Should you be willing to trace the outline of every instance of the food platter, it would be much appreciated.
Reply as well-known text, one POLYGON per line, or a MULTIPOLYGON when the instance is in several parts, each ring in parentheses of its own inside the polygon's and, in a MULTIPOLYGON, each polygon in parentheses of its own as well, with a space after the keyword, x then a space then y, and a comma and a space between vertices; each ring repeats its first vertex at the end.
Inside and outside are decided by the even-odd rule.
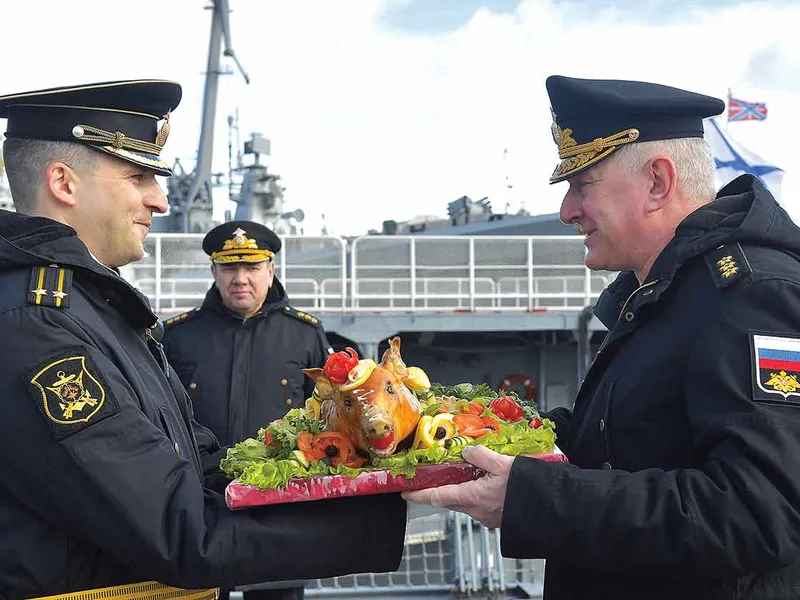
MULTIPOLYGON (((343 475, 326 475, 307 478, 292 478, 286 486, 273 489, 260 489, 255 486, 242 485, 235 479, 226 488, 225 497, 226 503, 230 509, 241 509, 259 506, 399 492, 423 489, 464 482, 476 479, 483 475, 484 471, 466 462, 453 462, 418 466, 413 477, 409 478, 404 475, 394 475, 387 469, 363 472, 354 477, 343 475)), ((531 456, 540 460, 551 462, 566 462, 566 456, 556 448, 551 452, 531 456)))
POLYGON ((258 431, 257 436, 235 444, 220 462, 220 467, 231 480, 226 489, 225 500, 230 509, 417 490, 470 481, 485 475, 484 471, 465 461, 461 451, 467 446, 482 445, 507 456, 522 455, 545 461, 567 461, 556 445, 555 423, 537 410, 535 403, 522 401, 516 394, 491 389, 487 384, 460 383, 452 386, 432 383, 422 368, 405 365, 400 354, 400 337, 394 337, 380 364, 370 359, 360 359, 353 348, 329 355, 324 367, 302 370, 315 384, 314 392, 302 408, 293 408, 258 431))

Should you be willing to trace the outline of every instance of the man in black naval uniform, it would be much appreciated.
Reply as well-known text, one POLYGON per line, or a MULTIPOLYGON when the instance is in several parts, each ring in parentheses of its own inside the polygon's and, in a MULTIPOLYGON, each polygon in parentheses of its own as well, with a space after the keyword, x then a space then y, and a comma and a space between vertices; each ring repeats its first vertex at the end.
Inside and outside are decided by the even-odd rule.
POLYGON ((169 133, 168 116, 180 101, 181 87, 173 82, 146 80, 83 85, 0 97, 0 117, 8 120, 3 154, 17 213, 0 211, 0 382, 0 597, 9 600, 28 598, 215 598, 219 588, 261 582, 334 576, 352 572, 393 571, 400 563, 405 527, 405 504, 396 494, 230 511, 221 494, 209 487, 203 462, 220 449, 211 431, 197 424, 189 397, 162 352, 156 319, 145 297, 119 276, 118 268, 143 257, 143 242, 155 213, 165 213, 168 203, 154 175, 171 174, 160 154, 169 133))
POLYGON ((575 79, 557 76, 546 80, 554 116, 553 132, 561 160, 550 180, 569 182, 559 216, 585 234, 587 267, 622 272, 599 299, 593 313, 609 330, 581 386, 572 411, 561 409, 547 415, 556 422, 558 442, 571 464, 550 464, 531 458, 502 456, 480 446, 463 454, 490 473, 476 482, 407 494, 408 499, 456 508, 501 531, 501 553, 510 558, 546 558, 544 599, 779 600, 800 596, 800 231, 757 178, 743 174, 715 194, 713 161, 703 137, 703 119, 723 112, 723 101, 678 89, 642 82, 575 79))
POLYGON ((258 430, 293 407, 303 406, 303 401, 313 393, 314 382, 303 374, 302 368, 322 367, 331 349, 321 323, 316 317, 292 307, 281 283, 276 277, 273 258, 281 249, 281 239, 268 228, 255 222, 238 220, 222 224, 209 231, 203 241, 203 249, 210 257, 214 282, 199 308, 166 320, 163 342, 168 359, 192 398, 198 422, 211 429, 223 447, 256 435, 258 430))
MULTIPOLYGON (((313 393, 314 382, 305 376, 302 368, 323 367, 330 348, 321 323, 316 317, 291 307, 285 290, 275 275, 274 257, 281 249, 281 239, 266 226, 250 221, 238 220, 222 224, 209 231, 203 241, 202 248, 210 257, 214 282, 200 307, 166 320, 163 341, 166 356, 191 396, 197 421, 212 430, 223 447, 257 436, 258 430, 293 407, 303 406, 303 401, 313 393)), ((245 591, 245 598, 276 599, 303 598, 303 587, 290 589, 245 591)))

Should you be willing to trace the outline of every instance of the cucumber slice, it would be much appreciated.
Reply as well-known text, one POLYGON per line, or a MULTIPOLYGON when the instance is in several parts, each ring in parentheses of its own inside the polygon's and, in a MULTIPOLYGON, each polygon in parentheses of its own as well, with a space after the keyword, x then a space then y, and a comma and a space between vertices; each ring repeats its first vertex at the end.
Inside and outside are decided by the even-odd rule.
POLYGON ((303 452, 304 451, 298 450, 294 450, 290 459, 300 464, 306 468, 310 467, 310 463, 303 452))

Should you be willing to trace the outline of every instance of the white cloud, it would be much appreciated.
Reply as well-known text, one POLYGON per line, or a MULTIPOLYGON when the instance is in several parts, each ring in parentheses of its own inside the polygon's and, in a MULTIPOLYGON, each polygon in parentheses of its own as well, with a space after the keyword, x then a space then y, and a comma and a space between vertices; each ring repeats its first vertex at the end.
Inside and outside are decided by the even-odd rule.
MULTIPOLYGON (((800 174, 793 172, 795 140, 800 137, 800 121, 794 118, 800 95, 752 80, 747 68, 753 57, 776 45, 788 56, 799 47, 791 24, 800 22, 800 6, 741 5, 730 8, 695 8, 683 19, 648 24, 617 9, 593 10, 538 0, 521 0, 514 15, 480 11, 458 31, 436 35, 415 35, 387 28, 379 17, 386 4, 367 0, 269 2, 230 0, 233 46, 253 81, 246 87, 238 75, 220 78, 215 171, 227 168, 226 117, 238 106, 244 138, 250 130, 261 131, 274 142, 271 164, 287 185, 288 208, 304 208, 309 232, 317 229, 323 211, 335 233, 358 234, 388 218, 405 219, 420 213, 445 212, 447 202, 465 194, 478 198, 489 194, 496 210, 502 210, 505 172, 514 186, 512 200, 534 212, 555 212, 563 189, 546 183, 556 161, 544 82, 548 74, 650 80, 724 97, 729 86, 744 99, 768 102, 771 114, 766 122, 731 125, 731 133, 755 152, 785 168, 784 198, 800 198, 800 174)), ((209 22, 201 0, 142 0, 132 3, 74 0, 67 14, 59 3, 42 0, 4 6, 0 52, 25 59, 6 61, 0 85, 1 92, 94 80, 147 76, 175 78, 185 85, 184 103, 175 115, 167 154, 192 160, 197 144, 209 22)))

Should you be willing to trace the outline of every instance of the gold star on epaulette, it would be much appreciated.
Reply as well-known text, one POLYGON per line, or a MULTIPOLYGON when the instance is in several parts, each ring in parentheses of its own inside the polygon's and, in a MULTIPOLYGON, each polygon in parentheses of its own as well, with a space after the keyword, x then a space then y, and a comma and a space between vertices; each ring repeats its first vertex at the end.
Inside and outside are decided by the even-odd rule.
POLYGON ((34 305, 61 308, 66 308, 70 305, 68 297, 71 290, 72 274, 71 269, 52 264, 47 266, 36 266, 31 269, 30 287, 28 297, 28 302, 34 305))
POLYGON ((752 269, 746 256, 740 244, 736 243, 718 247, 706 255, 706 261, 712 273, 716 286, 721 289, 731 286, 736 282, 752 273, 752 269))
POLYGON ((724 278, 728 278, 737 273, 738 269, 736 263, 731 255, 728 255, 717 261, 717 263, 720 273, 724 278))
POLYGON ((318 323, 318 319, 317 319, 311 315, 308 314, 300 311, 297 311, 297 315, 302 318, 314 324, 318 323))
POLYGON ((170 318, 164 322, 164 326, 170 326, 185 320, 190 316, 196 313, 198 309, 197 308, 187 312, 181 313, 170 318))
POLYGON ((305 312, 296 310, 289 306, 285 306, 285 313, 298 319, 306 322, 312 325, 319 325, 320 322, 319 319, 305 312))

